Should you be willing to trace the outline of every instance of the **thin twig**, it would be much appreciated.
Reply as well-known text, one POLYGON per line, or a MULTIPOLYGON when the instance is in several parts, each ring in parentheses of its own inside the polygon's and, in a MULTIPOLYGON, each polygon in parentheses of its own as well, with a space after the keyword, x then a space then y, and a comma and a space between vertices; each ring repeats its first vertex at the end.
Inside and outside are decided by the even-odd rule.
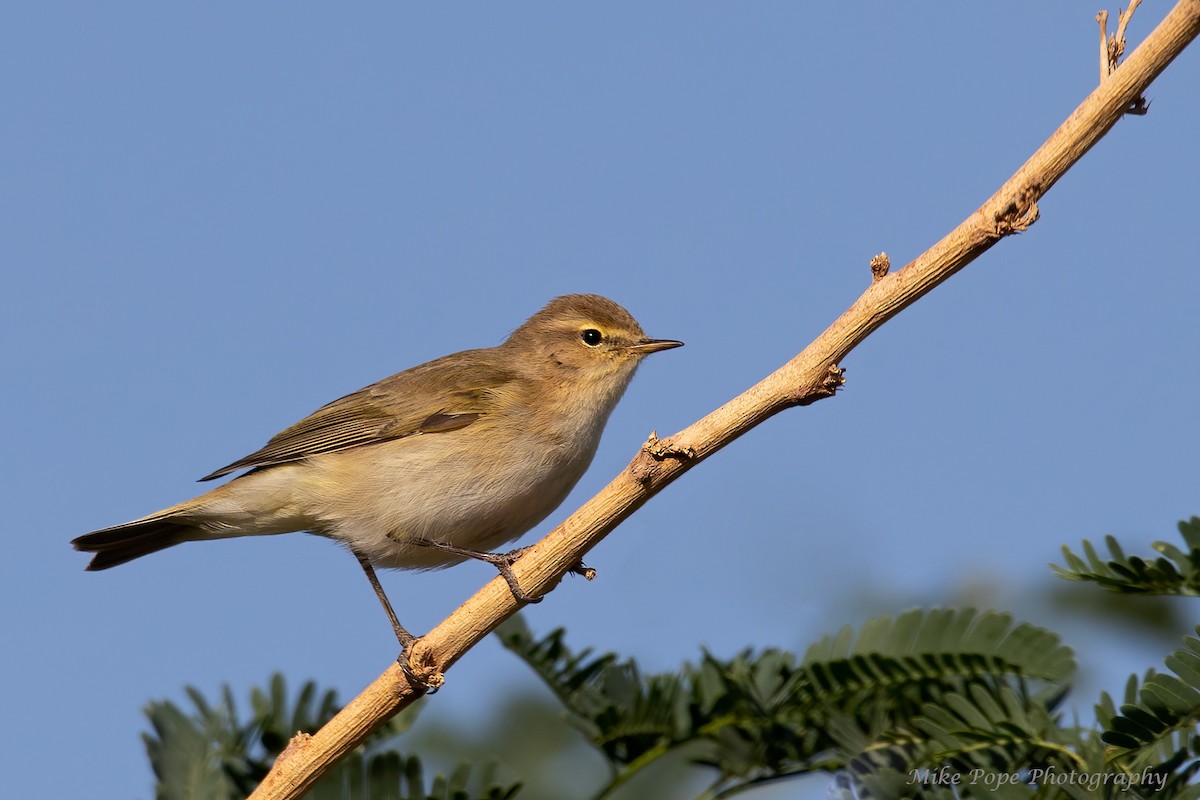
MULTIPOLYGON (((1100 26, 1100 81, 1102 82, 1115 72, 1127 45, 1126 30, 1141 0, 1131 0, 1130 5, 1127 9, 1119 10, 1117 31, 1110 36, 1106 30, 1108 12, 1104 10, 1098 12, 1096 19, 1100 26)), ((1125 113, 1136 116, 1146 115, 1150 105, 1141 94, 1132 100, 1125 113)))
POLYGON ((1118 26, 1115 36, 1119 46, 1117 54, 1118 59, 1124 52, 1126 44, 1126 29, 1136 9, 1142 0, 1131 0, 1129 7, 1127 9, 1119 11, 1118 26))
MULTIPOLYGON (((642 449, 611 483, 535 545, 512 567, 521 584, 537 595, 549 591, 599 541, 666 485, 752 428, 782 410, 833 395, 842 379, 835 365, 872 332, 990 248, 1004 236, 1026 229, 1037 217, 1037 201, 1127 112, 1131 104, 1200 32, 1200 0, 1182 0, 1119 69, 1106 78, 1039 149, 991 198, 944 238, 904 268, 873 281, 858 300, 802 352, 758 384, 684 430, 642 449)), ((254 800, 280 800, 298 797, 330 767, 364 740, 376 728, 419 696, 395 663, 312 737, 297 739, 250 798, 254 800)), ((503 579, 496 577, 411 648, 410 670, 424 681, 435 685, 456 661, 519 608, 503 579)))
POLYGON ((1108 77, 1114 66, 1111 58, 1107 28, 1108 14, 1107 10, 1102 10, 1097 13, 1096 18, 1100 28, 1099 80, 1102 82, 1108 77))

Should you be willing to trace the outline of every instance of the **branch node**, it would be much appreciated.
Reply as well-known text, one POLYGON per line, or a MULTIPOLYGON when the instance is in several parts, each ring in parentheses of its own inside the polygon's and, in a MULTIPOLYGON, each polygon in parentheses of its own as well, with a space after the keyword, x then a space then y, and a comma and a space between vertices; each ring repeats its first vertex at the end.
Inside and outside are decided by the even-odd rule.
POLYGON ((689 446, 678 446, 671 437, 664 439, 658 439, 656 431, 652 431, 641 449, 657 461, 673 458, 681 460, 689 460, 695 458, 695 450, 689 446))
POLYGON ((632 464, 630 468, 633 476, 639 483, 648 484, 654 476, 657 464, 669 458, 685 461, 694 459, 696 455, 695 450, 689 446, 681 446, 675 443, 671 436, 664 439, 659 438, 656 431, 652 431, 632 464))
POLYGON ((280 764, 308 747, 313 737, 308 733, 301 731, 295 734, 289 741, 286 747, 276 758, 274 764, 280 764))
POLYGON ((408 657, 406 669, 402 664, 402 671, 413 685, 412 689, 418 693, 435 693, 445 682, 445 677, 438 665, 435 651, 422 638, 413 642, 404 655, 408 657))
POLYGON ((1040 211, 1036 200, 1042 194, 1041 185, 1033 184, 1028 187, 1001 212, 994 218, 995 233, 998 238, 1026 231, 1033 224, 1040 218, 1040 211))
POLYGON ((887 275, 890 269, 891 265, 890 259, 885 251, 874 256, 870 261, 870 266, 873 278, 873 282, 877 282, 887 275))
POLYGON ((803 406, 809 405, 819 400, 834 396, 845 384, 845 371, 836 364, 830 364, 819 382, 812 386, 802 387, 792 396, 790 405, 803 406))

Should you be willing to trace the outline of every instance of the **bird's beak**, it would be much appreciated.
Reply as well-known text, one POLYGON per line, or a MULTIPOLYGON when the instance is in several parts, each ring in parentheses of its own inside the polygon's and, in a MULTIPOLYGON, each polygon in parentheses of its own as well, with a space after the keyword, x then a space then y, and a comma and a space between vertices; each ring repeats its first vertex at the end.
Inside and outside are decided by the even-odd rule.
POLYGON ((629 346, 627 349, 632 352, 642 355, 675 348, 683 346, 683 342, 675 340, 663 339, 644 339, 629 346))

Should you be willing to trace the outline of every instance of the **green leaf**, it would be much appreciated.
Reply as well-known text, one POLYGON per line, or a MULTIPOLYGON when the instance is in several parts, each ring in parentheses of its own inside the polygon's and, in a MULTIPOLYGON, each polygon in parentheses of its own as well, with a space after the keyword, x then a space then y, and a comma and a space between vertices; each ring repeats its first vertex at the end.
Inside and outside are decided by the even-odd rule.
POLYGON ((1085 540, 1082 544, 1083 560, 1064 546, 1063 556, 1067 566, 1051 565, 1059 577, 1069 580, 1093 582, 1111 591, 1128 593, 1200 596, 1200 517, 1194 517, 1187 521, 1180 522, 1178 528, 1187 547, 1186 551, 1165 542, 1155 542, 1152 547, 1162 555, 1152 559, 1126 555, 1116 538, 1110 535, 1105 537, 1105 545, 1109 551, 1108 558, 1102 558, 1091 543, 1085 540))

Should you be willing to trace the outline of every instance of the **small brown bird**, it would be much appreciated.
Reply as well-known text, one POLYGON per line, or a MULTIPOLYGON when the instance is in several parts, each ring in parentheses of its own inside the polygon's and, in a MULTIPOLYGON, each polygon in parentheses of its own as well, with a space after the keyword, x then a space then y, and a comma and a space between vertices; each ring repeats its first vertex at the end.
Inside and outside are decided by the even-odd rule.
POLYGON ((244 474, 198 497, 141 518, 83 535, 72 542, 76 549, 94 553, 88 570, 103 570, 183 542, 306 531, 338 541, 357 556, 405 649, 415 639, 398 621, 372 568, 437 569, 475 557, 497 565, 518 599, 529 601, 509 569, 519 551, 501 555, 489 551, 524 534, 557 507, 585 472, 594 455, 607 420, 646 354, 680 346, 680 341, 647 338, 637 321, 619 304, 598 295, 559 296, 521 326, 500 346, 456 353, 406 370, 330 403, 270 439, 263 448, 202 478, 207 481, 247 469, 244 474))

